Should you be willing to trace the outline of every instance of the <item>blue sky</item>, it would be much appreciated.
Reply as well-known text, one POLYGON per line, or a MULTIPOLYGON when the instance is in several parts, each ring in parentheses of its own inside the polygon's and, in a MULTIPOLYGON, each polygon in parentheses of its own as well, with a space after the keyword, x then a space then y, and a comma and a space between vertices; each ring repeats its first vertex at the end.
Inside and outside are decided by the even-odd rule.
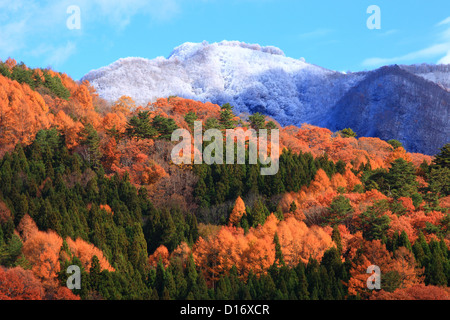
POLYGON ((173 48, 185 42, 236 40, 280 47, 288 57, 299 58, 304 57, 307 62, 340 71, 350 71, 369 70, 386 64, 439 63, 450 63, 450 0, 444 0, 321 0, 128 0, 64 0, 60 1, 0 0, 0 59, 4 61, 10 56, 32 67, 51 67, 78 79, 91 70, 107 65, 120 58, 134 56, 149 58, 169 55, 173 48), (377 5, 381 10, 381 30, 369 30, 365 24, 370 15, 366 11, 370 5, 377 5), (73 4, 80 8, 81 30, 69 30, 65 22, 70 16, 66 9, 73 4))

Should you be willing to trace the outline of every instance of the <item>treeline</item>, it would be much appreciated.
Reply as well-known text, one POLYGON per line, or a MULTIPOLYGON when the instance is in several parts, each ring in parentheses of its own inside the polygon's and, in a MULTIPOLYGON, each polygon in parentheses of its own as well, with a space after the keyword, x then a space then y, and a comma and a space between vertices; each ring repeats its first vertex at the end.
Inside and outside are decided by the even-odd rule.
MULTIPOLYGON (((85 284, 81 290, 73 290, 83 298, 91 298, 120 299, 133 297, 142 299, 163 300, 282 300, 317 300, 321 299, 334 300, 340 300, 345 299, 348 293, 342 281, 348 281, 349 277, 347 270, 349 266, 342 262, 338 251, 334 248, 327 251, 321 263, 311 258, 307 264, 300 263, 293 268, 275 264, 269 269, 268 273, 261 276, 256 276, 251 272, 245 279, 240 276, 236 268, 232 267, 227 274, 223 274, 216 283, 208 286, 204 277, 195 264, 191 255, 185 262, 181 259, 173 259, 169 266, 165 267, 160 260, 155 268, 149 270, 143 283, 126 283, 122 281, 123 277, 117 273, 105 271, 101 272, 97 262, 93 263, 88 273, 83 270, 82 278, 85 284)), ((61 273, 59 278, 63 281, 67 280, 67 275, 61 273)))
MULTIPOLYGON (((337 247, 327 250, 320 262, 310 257, 308 263, 299 262, 294 268, 284 265, 282 254, 277 252, 278 259, 269 269, 267 273, 257 276, 251 272, 245 277, 241 276, 234 265, 227 273, 220 274, 217 281, 207 284, 200 267, 196 266, 191 255, 185 261, 181 258, 173 258, 168 266, 164 266, 161 259, 156 266, 144 272, 142 277, 133 278, 131 282, 124 281, 125 275, 116 272, 100 271, 98 263, 94 261, 88 273, 83 270, 82 277, 85 285, 79 290, 73 290, 83 298, 126 299, 177 300, 287 300, 357 300, 363 298, 358 294, 354 295, 349 292, 347 285, 351 277, 351 267, 358 262, 359 254, 353 259, 341 259, 341 251, 337 247)), ((397 237, 389 251, 394 252, 401 247, 405 247, 413 253, 421 267, 425 268, 424 276, 426 285, 448 287, 450 278, 450 268, 449 251, 444 242, 432 241, 428 244, 422 236, 412 247, 404 235, 397 237)), ((390 271, 382 275, 381 289, 390 293, 396 291, 402 283, 402 275, 396 271, 390 271)), ((67 276, 63 271, 60 276, 62 284, 66 281, 67 276)), ((71 264, 80 264, 75 259, 71 264)))
POLYGON ((55 96, 62 99, 66 100, 70 98, 70 92, 62 83, 60 78, 56 76, 51 75, 48 70, 42 69, 31 69, 27 67, 23 62, 15 65, 11 68, 7 64, 0 61, 0 74, 12 80, 14 80, 21 84, 26 83, 34 90, 42 91, 43 90, 49 92, 55 96))

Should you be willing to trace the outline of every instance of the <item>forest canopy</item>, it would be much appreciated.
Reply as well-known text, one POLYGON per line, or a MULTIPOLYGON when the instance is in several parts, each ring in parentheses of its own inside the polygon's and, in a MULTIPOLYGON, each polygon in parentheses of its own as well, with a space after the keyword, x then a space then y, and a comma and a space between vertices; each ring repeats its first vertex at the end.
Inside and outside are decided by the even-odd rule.
POLYGON ((102 100, 88 82, 76 82, 66 75, 49 70, 31 69, 10 59, 0 65, 0 299, 257 299, 341 300, 348 299, 449 299, 450 267, 450 144, 443 146, 440 153, 433 157, 407 152, 398 141, 360 137, 350 128, 337 132, 309 125, 282 127, 272 119, 258 113, 245 117, 235 115, 231 104, 217 105, 177 97, 161 98, 142 107, 126 96, 111 104, 102 100), (176 165, 170 160, 172 131, 182 127, 193 133, 193 121, 203 121, 204 129, 215 128, 223 131, 234 128, 280 130, 280 170, 273 176, 260 175, 261 164, 214 164, 176 165), (384 279, 379 290, 368 290, 366 269, 372 264, 380 267, 384 279), (80 266, 83 280, 81 289, 68 290, 66 269, 72 265, 80 266))

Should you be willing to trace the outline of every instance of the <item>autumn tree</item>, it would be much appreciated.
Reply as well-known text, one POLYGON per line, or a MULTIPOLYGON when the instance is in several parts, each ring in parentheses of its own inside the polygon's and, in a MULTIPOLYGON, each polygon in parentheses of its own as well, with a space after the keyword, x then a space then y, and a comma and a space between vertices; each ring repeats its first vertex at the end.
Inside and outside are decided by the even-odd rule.
POLYGON ((229 218, 229 225, 235 226, 239 225, 239 223, 241 219, 246 213, 246 209, 245 204, 241 197, 239 196, 236 200, 232 211, 229 218))
POLYGON ((398 289, 393 292, 389 292, 382 290, 373 294, 370 299, 373 300, 429 300, 433 301, 444 300, 450 300, 450 295, 447 290, 439 287, 433 286, 427 286, 423 284, 419 284, 412 287, 398 289))
POLYGON ((38 278, 50 283, 54 281, 60 269, 59 256, 60 249, 63 241, 61 237, 52 231, 46 232, 39 231, 24 243, 23 252, 28 261, 33 265, 32 270, 38 278))
POLYGON ((45 295, 45 290, 41 282, 34 276, 32 271, 18 267, 11 269, 5 269, 0 266, 0 300, 42 300, 45 295))
POLYGON ((92 260, 95 256, 100 268, 100 271, 104 270, 111 271, 111 272, 116 270, 111 266, 101 250, 97 248, 92 244, 88 243, 85 241, 79 238, 74 241, 70 238, 66 238, 66 242, 70 251, 72 255, 77 257, 81 262, 85 270, 91 269, 92 260))
POLYGON ((131 97, 127 96, 122 96, 114 103, 111 109, 112 113, 122 113, 123 115, 127 115, 131 112, 136 108, 136 105, 134 101, 131 97))

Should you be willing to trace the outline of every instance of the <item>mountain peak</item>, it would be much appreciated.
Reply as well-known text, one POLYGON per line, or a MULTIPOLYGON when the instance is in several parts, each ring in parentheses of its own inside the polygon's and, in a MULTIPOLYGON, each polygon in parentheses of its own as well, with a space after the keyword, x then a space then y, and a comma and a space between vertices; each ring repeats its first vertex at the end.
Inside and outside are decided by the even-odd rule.
POLYGON ((177 58, 184 61, 203 50, 218 48, 222 47, 244 49, 262 52, 267 54, 285 56, 284 52, 280 49, 276 47, 272 46, 261 46, 258 44, 249 44, 244 42, 236 41, 229 41, 225 40, 220 42, 211 44, 206 41, 199 43, 187 42, 175 48, 170 55, 169 58, 177 58))
MULTIPOLYGON (((265 89, 264 96, 269 96, 272 91, 281 97, 286 93, 282 91, 290 88, 292 95, 296 90, 294 77, 311 74, 318 75, 335 72, 309 64, 303 60, 286 57, 281 49, 271 46, 264 46, 236 41, 224 41, 211 44, 205 41, 200 43, 187 42, 175 48, 168 58, 160 57, 151 60, 142 58, 126 58, 120 59, 108 66, 89 72, 81 80, 88 80, 97 90, 101 97, 109 101, 115 101, 123 95, 131 96, 137 103, 144 105, 158 97, 167 97, 173 95, 201 101, 214 101, 218 103, 230 102, 234 104, 238 112, 243 103, 233 99, 244 92, 249 92, 265 86, 268 79, 272 83, 271 87, 265 89)), ((239 111, 245 111, 244 107, 239 111)))

